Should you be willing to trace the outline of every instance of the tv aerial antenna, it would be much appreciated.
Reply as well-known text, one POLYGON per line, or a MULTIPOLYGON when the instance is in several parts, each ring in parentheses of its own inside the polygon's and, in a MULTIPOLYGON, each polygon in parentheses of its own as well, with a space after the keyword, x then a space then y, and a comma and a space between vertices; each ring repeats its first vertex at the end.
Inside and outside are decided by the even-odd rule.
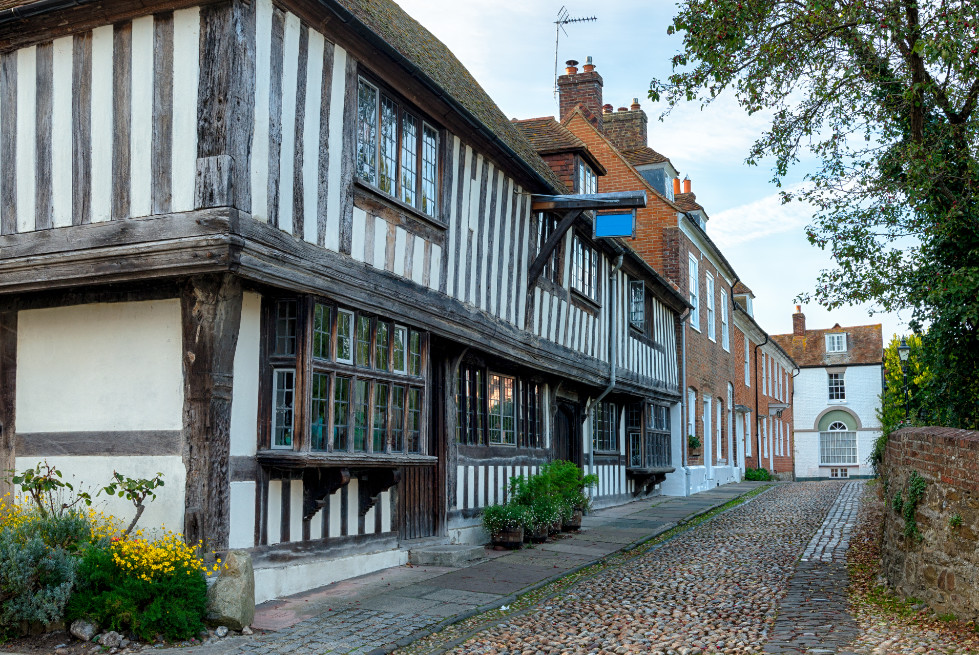
POLYGON ((572 17, 566 7, 562 5, 557 15, 557 19, 555 22, 556 28, 555 51, 554 78, 554 96, 557 97, 558 90, 557 86, 558 70, 559 43, 560 35, 562 31, 568 36, 565 29, 565 25, 578 23, 593 22, 597 20, 597 16, 583 17, 572 17))

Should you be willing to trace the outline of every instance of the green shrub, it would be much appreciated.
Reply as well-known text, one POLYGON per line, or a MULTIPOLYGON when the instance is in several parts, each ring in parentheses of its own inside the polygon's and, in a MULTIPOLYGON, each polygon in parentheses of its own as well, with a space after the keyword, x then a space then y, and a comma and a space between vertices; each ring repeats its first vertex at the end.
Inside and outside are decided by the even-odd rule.
POLYGON ((556 498, 552 496, 540 496, 533 499, 530 504, 526 508, 523 515, 524 519, 524 526, 525 530, 536 531, 546 526, 550 526, 561 518, 560 504, 556 498))
POLYGON ((764 468, 747 468, 745 472, 745 479, 751 481, 771 481, 773 478, 771 474, 764 468))
POLYGON ((494 535, 518 529, 523 525, 523 515, 525 510, 522 506, 511 504, 505 505, 493 505, 485 507, 482 511, 482 520, 484 528, 492 535, 494 535))
POLYGON ((142 640, 149 641, 160 635, 171 640, 188 639, 204 629, 203 619, 206 609, 206 583, 199 567, 192 562, 187 565, 178 565, 173 572, 156 576, 150 580, 120 567, 109 548, 92 547, 85 550, 78 571, 77 593, 73 594, 66 613, 69 622, 81 618, 97 623, 105 629, 132 633, 142 640))
POLYGON ((688 435, 688 449, 695 450, 701 448, 702 444, 700 439, 696 435, 690 434, 692 435, 688 435))
POLYGON ((61 518, 52 515, 45 521, 28 520, 19 525, 0 530, 0 633, 13 633, 21 622, 36 622, 47 624, 61 620, 76 580, 77 559, 61 544, 50 545, 45 540, 54 536, 58 542, 63 536, 58 528, 65 528, 64 533, 70 533, 77 525, 60 526, 61 518))

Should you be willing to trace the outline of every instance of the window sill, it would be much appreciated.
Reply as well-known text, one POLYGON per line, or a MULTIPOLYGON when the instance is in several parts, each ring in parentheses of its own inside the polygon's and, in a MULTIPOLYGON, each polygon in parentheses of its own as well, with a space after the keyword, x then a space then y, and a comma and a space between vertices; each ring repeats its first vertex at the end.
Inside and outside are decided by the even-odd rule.
POLYGON ((441 218, 433 217, 387 193, 376 186, 359 177, 355 177, 355 186, 365 191, 370 193, 372 198, 378 202, 389 207, 389 208, 409 214, 411 217, 442 230, 446 230, 448 226, 441 218))
POLYGON ((340 467, 367 468, 413 466, 434 466, 437 462, 437 457, 428 455, 400 453, 359 453, 337 452, 303 452, 284 449, 258 450, 256 457, 261 464, 285 468, 295 468, 340 467))
POLYGON ((570 290, 571 298, 579 305, 586 309, 589 309, 597 315, 599 313, 601 306, 597 301, 593 299, 572 287, 570 290))

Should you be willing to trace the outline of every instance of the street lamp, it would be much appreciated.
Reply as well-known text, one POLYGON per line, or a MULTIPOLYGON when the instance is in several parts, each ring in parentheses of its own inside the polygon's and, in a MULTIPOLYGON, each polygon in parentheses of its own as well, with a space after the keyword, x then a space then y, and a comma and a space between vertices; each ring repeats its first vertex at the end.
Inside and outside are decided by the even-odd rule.
POLYGON ((909 396, 907 380, 907 364, 911 349, 906 342, 906 338, 902 337, 900 344, 897 349, 901 364, 903 378, 905 402, 905 419, 908 420, 909 408, 909 396))

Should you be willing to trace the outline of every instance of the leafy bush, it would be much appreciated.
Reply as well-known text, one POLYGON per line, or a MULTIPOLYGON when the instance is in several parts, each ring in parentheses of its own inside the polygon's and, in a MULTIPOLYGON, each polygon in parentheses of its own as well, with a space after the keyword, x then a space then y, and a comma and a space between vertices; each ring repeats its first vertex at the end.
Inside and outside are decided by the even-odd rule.
POLYGON ((131 632, 141 639, 150 640, 159 634, 168 639, 186 639, 201 631, 207 604, 205 576, 206 568, 194 549, 184 543, 178 534, 167 533, 161 539, 152 542, 142 539, 116 539, 106 548, 92 547, 85 550, 78 572, 78 589, 68 605, 67 615, 69 620, 81 618, 96 622, 105 628, 122 632, 131 632))
POLYGON ((484 508, 482 512, 482 519, 484 528, 492 535, 494 535, 519 529, 523 524, 524 507, 513 504, 506 505, 492 505, 484 508))
POLYGON ((769 481, 773 480, 772 475, 764 468, 747 468, 745 472, 745 479, 751 481, 769 481))
POLYGON ((552 496, 542 496, 534 498, 524 513, 524 526, 526 530, 535 531, 552 525, 561 518, 561 513, 560 504, 556 498, 552 496))
POLYGON ((46 624, 61 620, 76 580, 77 560, 73 553, 79 545, 90 542, 91 534, 87 520, 75 511, 68 511, 60 515, 11 509, 0 503, 0 613, 0 632, 10 633, 22 622, 37 622, 46 624))
POLYGON ((688 435, 688 449, 695 450, 701 448, 702 444, 700 439, 696 435, 690 434, 692 435, 688 435))

